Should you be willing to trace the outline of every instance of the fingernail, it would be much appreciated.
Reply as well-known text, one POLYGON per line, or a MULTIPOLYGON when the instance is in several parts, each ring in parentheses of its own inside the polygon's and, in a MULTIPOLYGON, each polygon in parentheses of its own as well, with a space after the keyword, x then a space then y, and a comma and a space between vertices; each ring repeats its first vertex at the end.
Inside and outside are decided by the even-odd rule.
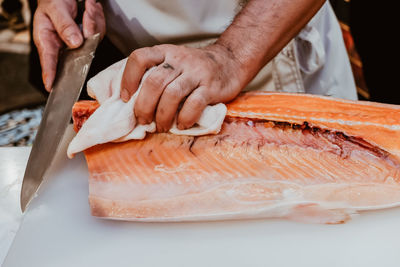
POLYGON ((71 35, 67 37, 67 39, 71 46, 77 47, 78 46, 81 44, 81 38, 78 34, 75 33, 71 34, 71 35))
POLYGON ((122 89, 120 95, 121 99, 125 102, 127 102, 130 98, 130 96, 128 90, 124 89, 122 89))

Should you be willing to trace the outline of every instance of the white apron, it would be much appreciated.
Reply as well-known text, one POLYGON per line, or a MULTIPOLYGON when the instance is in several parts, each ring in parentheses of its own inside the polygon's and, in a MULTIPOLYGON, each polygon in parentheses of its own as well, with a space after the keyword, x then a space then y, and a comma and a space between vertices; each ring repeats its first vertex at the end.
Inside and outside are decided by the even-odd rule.
MULTIPOLYGON (((164 43, 200 47, 214 41, 225 30, 246 1, 232 0, 168 0, 106 0, 104 4, 107 26, 107 35, 111 40, 125 55, 129 55, 134 49, 164 43)), ((356 89, 349 61, 338 22, 328 0, 313 18, 291 42, 272 60, 265 66, 244 90, 280 91, 317 94, 349 99, 357 99, 356 89)))

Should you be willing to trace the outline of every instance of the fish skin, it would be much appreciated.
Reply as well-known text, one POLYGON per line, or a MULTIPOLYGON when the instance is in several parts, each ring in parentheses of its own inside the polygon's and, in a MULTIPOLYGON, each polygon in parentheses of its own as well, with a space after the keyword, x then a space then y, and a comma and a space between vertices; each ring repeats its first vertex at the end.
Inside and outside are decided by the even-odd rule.
MULTIPOLYGON (((194 221, 278 217, 302 222, 335 224, 347 222, 359 211, 394 207, 400 205, 400 165, 399 157, 400 111, 399 106, 356 101, 351 101, 307 95, 272 93, 246 93, 229 104, 227 116, 219 134, 199 137, 187 136, 177 136, 167 133, 150 134, 146 139, 97 145, 84 151, 89 170, 89 201, 93 216, 121 220, 161 222, 166 221, 194 221)), ((77 129, 95 108, 96 102, 78 102, 74 107, 74 123, 77 129)))

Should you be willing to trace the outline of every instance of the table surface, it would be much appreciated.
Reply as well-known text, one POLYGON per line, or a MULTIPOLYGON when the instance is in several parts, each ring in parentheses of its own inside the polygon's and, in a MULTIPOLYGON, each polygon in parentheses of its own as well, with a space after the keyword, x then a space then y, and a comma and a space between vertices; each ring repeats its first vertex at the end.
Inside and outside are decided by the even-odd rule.
POLYGON ((19 204, 19 196, 24 172, 31 147, 0 147, 0 264, 2 263, 21 222, 22 216, 19 204))
POLYGON ((0 169, 1 185, 0 212, 6 219, 1 218, 0 228, 9 231, 3 234, 7 237, 3 243, 1 252, 4 256, 12 239, 15 238, 2 267, 17 266, 132 266, 132 262, 137 266, 267 266, 391 266, 396 267, 400 266, 400 254, 398 249, 400 242, 400 209, 396 208, 378 211, 365 212, 344 225, 328 225, 304 224, 281 220, 252 220, 194 223, 138 223, 114 221, 98 219, 91 216, 87 200, 87 168, 83 156, 79 154, 74 160, 61 159, 58 169, 52 173, 52 180, 43 189, 28 211, 16 236, 14 236, 21 218, 18 199, 22 176, 29 152, 29 148, 0 148, 0 169))

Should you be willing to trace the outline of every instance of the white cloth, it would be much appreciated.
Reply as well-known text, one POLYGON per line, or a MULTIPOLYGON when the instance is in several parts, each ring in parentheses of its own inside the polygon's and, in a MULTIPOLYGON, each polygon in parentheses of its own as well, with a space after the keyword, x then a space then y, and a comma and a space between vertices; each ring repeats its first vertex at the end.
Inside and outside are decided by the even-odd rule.
MULTIPOLYGON (((145 125, 138 125, 136 119, 134 112, 134 107, 137 95, 139 94, 143 82, 152 70, 152 68, 146 72, 138 89, 127 103, 123 102, 120 98, 120 86, 127 59, 123 59, 99 73, 88 81, 87 89, 90 96, 97 100, 100 104, 99 108, 90 116, 70 143, 67 151, 68 157, 72 158, 77 153, 98 144, 110 142, 121 142, 133 139, 141 139, 145 138, 147 132, 151 133, 155 132, 156 128, 155 122, 145 125)), ((227 111, 226 106, 221 103, 211 106, 207 106, 203 112, 199 120, 192 128, 184 130, 179 130, 176 126, 176 119, 169 131, 174 134, 181 135, 191 135, 195 136, 209 134, 215 134, 219 132, 227 111)))
MULTIPOLYGON (((104 2, 107 22, 107 34, 114 44, 127 55, 136 48, 164 43, 181 44, 199 46, 206 44, 219 36, 228 26, 246 1, 242 0, 167 0, 108 0, 104 2)), ((328 0, 314 17, 294 40, 296 49, 293 57, 290 48, 278 55, 279 60, 272 62, 262 69, 245 90, 282 91, 293 92, 293 87, 298 92, 325 95, 349 99, 357 99, 356 89, 349 61, 338 22, 328 0), (293 66, 297 66, 297 70, 293 70, 293 66), (297 76, 296 71, 302 74, 297 76)))

